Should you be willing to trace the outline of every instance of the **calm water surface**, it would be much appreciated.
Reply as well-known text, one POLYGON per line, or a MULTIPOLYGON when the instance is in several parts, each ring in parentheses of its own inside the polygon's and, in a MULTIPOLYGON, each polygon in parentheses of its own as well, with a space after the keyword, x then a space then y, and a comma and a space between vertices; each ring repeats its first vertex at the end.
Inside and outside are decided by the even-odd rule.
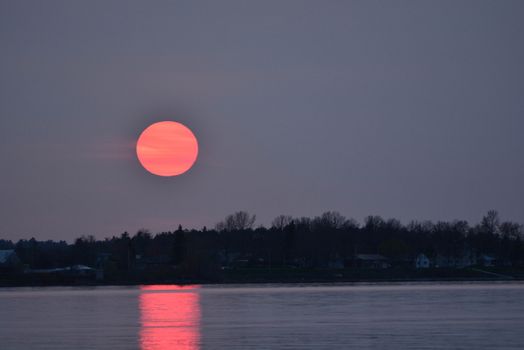
POLYGON ((267 285, 207 286, 192 286, 186 287, 164 286, 74 288, 0 288, 0 349, 141 349, 154 350, 177 349, 185 350, 208 349, 478 349, 524 349, 524 283, 469 283, 425 284, 408 284, 307 285, 295 286, 267 285))

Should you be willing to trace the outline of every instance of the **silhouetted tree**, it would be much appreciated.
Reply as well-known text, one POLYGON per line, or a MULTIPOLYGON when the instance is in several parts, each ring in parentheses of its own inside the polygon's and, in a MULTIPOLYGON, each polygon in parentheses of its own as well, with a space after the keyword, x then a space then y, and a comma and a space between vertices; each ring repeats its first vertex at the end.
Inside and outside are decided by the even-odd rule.
POLYGON ((223 221, 218 223, 216 227, 218 231, 238 231, 247 230, 252 228, 256 219, 256 215, 251 215, 244 211, 239 211, 235 213, 227 216, 223 221))
POLYGON ((374 216, 370 215, 365 218, 364 223, 364 229, 370 231, 378 231, 384 224, 384 220, 379 216, 374 216))
POLYGON ((271 226, 273 228, 280 231, 283 231, 285 227, 291 223, 293 219, 292 218, 291 216, 287 215, 279 215, 272 221, 271 226))
POLYGON ((494 234, 493 235, 498 233, 499 225, 500 221, 499 217, 498 212, 494 210, 490 210, 482 219, 480 227, 484 233, 494 234))
POLYGON ((385 220, 378 216, 367 216, 361 228, 354 219, 348 219, 336 211, 328 211, 313 219, 305 217, 298 218, 282 215, 274 219, 270 230, 261 226, 253 230, 255 216, 242 211, 227 216, 216 228, 220 230, 184 230, 180 225, 175 232, 161 232, 154 235, 146 230, 140 230, 131 238, 127 232, 104 240, 97 240, 92 236, 81 236, 73 243, 31 240, 20 240, 15 244, 5 240, 0 241, 1 248, 7 249, 14 247, 22 263, 33 269, 61 267, 82 264, 103 269, 110 280, 115 282, 168 280, 173 277, 189 279, 199 278, 216 281, 223 272, 221 266, 234 267, 239 265, 249 268, 269 268, 295 264, 302 267, 325 268, 331 266, 330 262, 342 259, 351 261, 355 254, 378 253, 385 255, 400 266, 406 262, 411 268, 413 257, 422 252, 433 258, 442 257, 459 260, 467 256, 493 255, 500 263, 518 268, 524 267, 523 226, 509 221, 501 221, 496 211, 489 211, 477 225, 471 226, 465 221, 411 222, 406 225, 395 219, 385 220), (134 260, 139 254, 141 259, 134 260))
POLYGON ((186 257, 186 250, 187 252, 186 241, 185 232, 183 231, 181 226, 179 226, 179 228, 175 233, 175 235, 173 247, 173 251, 172 262, 177 265, 183 263, 186 257))
POLYGON ((343 228, 347 221, 345 217, 336 211, 328 211, 323 213, 320 217, 316 217, 314 221, 315 226, 320 229, 338 229, 343 228))
POLYGON ((295 245, 295 232, 296 228, 293 220, 291 220, 283 229, 284 235, 285 233, 284 242, 284 248, 283 246, 284 254, 284 261, 288 263, 291 259, 292 261, 294 247, 295 245))

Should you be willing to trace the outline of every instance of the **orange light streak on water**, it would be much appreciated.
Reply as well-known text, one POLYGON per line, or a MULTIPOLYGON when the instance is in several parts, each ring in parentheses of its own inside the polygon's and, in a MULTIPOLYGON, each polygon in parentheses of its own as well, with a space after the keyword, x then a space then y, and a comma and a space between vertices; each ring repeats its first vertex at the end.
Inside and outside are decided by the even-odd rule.
POLYGON ((140 344, 142 350, 199 350, 200 331, 199 329, 200 319, 200 310, 198 290, 199 286, 168 286, 157 285, 153 286, 142 286, 140 298, 140 312, 141 318, 140 344))

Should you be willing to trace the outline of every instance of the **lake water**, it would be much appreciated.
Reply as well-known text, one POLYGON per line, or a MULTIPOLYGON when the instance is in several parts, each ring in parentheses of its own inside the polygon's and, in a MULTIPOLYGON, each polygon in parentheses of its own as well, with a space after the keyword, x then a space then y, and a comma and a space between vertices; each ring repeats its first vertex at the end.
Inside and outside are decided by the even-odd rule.
POLYGON ((210 349, 480 349, 524 349, 524 283, 411 283, 402 284, 302 285, 298 286, 280 285, 191 286, 187 287, 165 286, 72 288, 0 288, 0 350, 38 349, 141 349, 154 350, 177 349, 183 350, 210 349))

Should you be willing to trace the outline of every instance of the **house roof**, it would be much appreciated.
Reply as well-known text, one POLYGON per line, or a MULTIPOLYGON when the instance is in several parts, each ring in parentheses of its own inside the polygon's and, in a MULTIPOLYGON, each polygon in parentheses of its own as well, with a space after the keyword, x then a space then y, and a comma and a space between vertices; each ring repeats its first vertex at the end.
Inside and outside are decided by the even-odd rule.
POLYGON ((71 270, 80 271, 80 270, 84 270, 84 271, 86 270, 91 271, 89 270, 94 270, 94 269, 88 266, 84 265, 74 265, 70 267, 71 270))
POLYGON ((377 260, 384 260, 382 261, 388 260, 387 258, 379 254, 357 254, 356 257, 357 259, 362 260, 370 260, 368 261, 377 260))
POLYGON ((14 250, 0 250, 0 263, 6 263, 10 257, 14 254, 16 254, 14 250))

